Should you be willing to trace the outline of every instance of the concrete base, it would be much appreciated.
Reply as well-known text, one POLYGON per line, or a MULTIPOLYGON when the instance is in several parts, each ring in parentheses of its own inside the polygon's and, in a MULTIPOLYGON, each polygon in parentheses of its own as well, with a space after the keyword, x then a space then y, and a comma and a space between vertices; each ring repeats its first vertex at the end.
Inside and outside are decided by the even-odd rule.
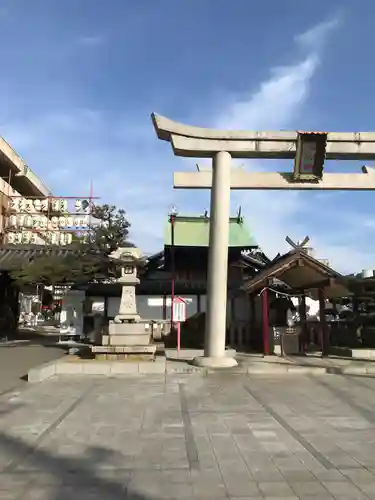
MULTIPOLYGON (((329 374, 352 375, 358 376, 375 377, 375 365, 373 361, 359 361, 330 358, 307 357, 290 359, 271 356, 267 358, 255 358, 243 359, 240 366, 232 368, 225 360, 223 365, 223 358, 219 358, 220 366, 212 364, 212 358, 196 358, 200 366, 193 366, 185 361, 179 361, 175 359, 169 361, 162 357, 156 357, 153 362, 136 359, 124 361, 114 360, 110 361, 84 360, 74 356, 68 356, 30 369, 28 373, 28 381, 36 383, 41 382, 54 376, 105 376, 109 377, 124 376, 156 375, 197 374, 204 376, 209 376, 215 373, 220 368, 228 368, 230 373, 242 374, 248 376, 282 376, 308 375, 317 376, 329 374), (210 366, 205 365, 206 360, 210 360, 210 366)), ((226 358, 233 364, 234 358, 226 358)))
POLYGON ((199 357, 193 359, 193 364, 196 366, 206 368, 229 368, 237 366, 238 364, 235 358, 227 356, 217 357, 207 357, 203 356, 199 357))
POLYGON ((161 358, 151 362, 150 361, 136 360, 134 362, 114 360, 103 361, 71 359, 68 357, 33 368, 28 372, 28 382, 33 383, 38 383, 48 379, 54 376, 103 376, 107 377, 126 376, 154 375, 158 374, 163 375, 166 371, 166 364, 165 359, 161 358))
POLYGON ((330 349, 330 354, 338 356, 349 357, 359 359, 366 359, 375 360, 375 349, 367 348, 351 348, 331 346, 330 349))
POLYGON ((109 324, 109 335, 103 335, 102 340, 102 345, 109 346, 135 346, 139 345, 146 346, 150 344, 151 331, 149 323, 144 322, 136 323, 127 322, 121 323, 116 323, 112 321, 109 324))
POLYGON ((149 323, 140 322, 136 323, 128 322, 121 323, 117 323, 113 321, 109 321, 109 335, 125 335, 129 334, 133 335, 149 333, 150 329, 149 323))
POLYGON ((156 349, 156 345, 150 345, 116 346, 106 346, 92 346, 92 353, 96 359, 115 360, 129 360, 133 359, 142 360, 147 360, 152 361, 155 357, 156 349))
MULTIPOLYGON (((194 349, 184 348, 179 351, 175 348, 165 348, 165 354, 168 360, 185 361, 191 363, 195 358, 199 358, 204 357, 204 349, 194 349)), ((236 350, 231 348, 225 349, 225 356, 227 357, 236 358, 237 354, 236 350)))
POLYGON ((100 361, 121 361, 136 362, 145 361, 150 362, 154 361, 155 357, 153 354, 137 354, 115 353, 105 353, 101 354, 95 354, 95 360, 100 361))
POLYGON ((126 346, 92 346, 91 349, 93 353, 98 354, 109 353, 116 354, 114 353, 121 354, 155 354, 156 350, 156 344, 150 345, 126 346))
POLYGON ((129 346, 129 347, 138 346, 148 346, 150 343, 150 334, 146 332, 141 334, 126 334, 118 335, 120 334, 112 335, 103 335, 102 340, 102 346, 111 347, 109 346, 115 347, 120 346, 124 347, 129 346))

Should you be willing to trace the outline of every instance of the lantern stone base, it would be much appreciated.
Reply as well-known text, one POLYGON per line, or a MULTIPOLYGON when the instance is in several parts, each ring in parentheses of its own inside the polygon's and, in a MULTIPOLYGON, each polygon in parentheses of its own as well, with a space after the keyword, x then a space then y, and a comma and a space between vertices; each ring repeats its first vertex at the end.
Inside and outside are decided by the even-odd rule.
POLYGON ((141 321, 137 323, 131 322, 127 322, 119 323, 111 321, 109 325, 108 335, 102 335, 102 345, 98 346, 92 346, 92 352, 95 357, 109 359, 139 358, 154 359, 157 345, 150 344, 151 338, 151 331, 149 322, 141 321))
POLYGON ((139 322, 124 322, 120 323, 112 321, 109 322, 108 335, 114 337, 131 334, 132 335, 146 335, 150 336, 150 322, 142 320, 139 322))
POLYGON ((111 346, 92 346, 92 352, 95 356, 96 359, 115 360, 143 361, 150 361, 154 360, 156 351, 156 345, 147 345, 142 346, 138 345, 132 346, 111 346))
POLYGON ((150 344, 151 331, 149 322, 140 321, 139 323, 127 322, 120 323, 114 322, 110 322, 109 325, 108 335, 103 335, 102 341, 102 345, 121 346, 131 346, 140 345, 142 346, 150 344))
POLYGON ((103 335, 102 340, 102 345, 105 346, 145 346, 149 345, 150 341, 150 334, 121 334, 119 335, 103 335))

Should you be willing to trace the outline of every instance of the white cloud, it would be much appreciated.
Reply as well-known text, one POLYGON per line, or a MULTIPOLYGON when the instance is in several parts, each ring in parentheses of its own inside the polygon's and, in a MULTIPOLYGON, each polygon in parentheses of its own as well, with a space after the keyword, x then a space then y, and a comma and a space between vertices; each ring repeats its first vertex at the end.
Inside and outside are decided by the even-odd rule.
POLYGON ((240 102, 235 102, 222 112, 215 121, 218 128, 233 129, 279 129, 284 124, 291 121, 299 109, 300 104, 304 102, 307 96, 309 82, 315 73, 319 62, 318 54, 313 52, 297 64, 285 67, 271 69, 272 76, 266 81, 261 84, 259 90, 248 99, 240 102))
MULTIPOLYGON (((320 62, 320 50, 314 50, 312 42, 312 33, 319 34, 319 45, 322 41, 323 33, 328 34, 327 29, 322 30, 319 25, 296 37, 299 43, 307 37, 309 41, 309 50, 299 62, 280 68, 272 68, 270 78, 260 84, 258 91, 247 100, 240 102, 235 102, 222 112, 216 121, 216 125, 223 128, 269 130, 286 128, 293 122, 308 97, 309 86, 320 62)), ((292 230, 290 222, 300 203, 300 194, 296 192, 251 191, 246 193, 233 193, 232 197, 233 203, 241 204, 257 239, 266 252, 274 255, 281 250, 285 237, 292 230)), ((247 162, 251 169, 257 169, 256 162, 247 162)))
POLYGON ((303 49, 315 52, 322 49, 328 38, 334 29, 338 27, 341 21, 341 15, 337 15, 330 19, 324 21, 314 26, 310 29, 300 34, 296 35, 294 39, 301 47, 303 49))
MULTIPOLYGON (((294 239, 300 239, 309 234, 319 256, 330 259, 331 264, 343 272, 355 271, 362 267, 375 266, 375 258, 368 252, 357 250, 351 246, 335 243, 335 232, 323 236, 309 214, 325 219, 325 224, 330 224, 326 212, 327 206, 321 198, 318 204, 310 204, 315 199, 303 192, 273 191, 245 191, 232 193, 232 207, 241 205, 248 224, 262 248, 271 256, 288 249, 285 239, 287 234, 294 239)), ((322 53, 330 35, 339 25, 339 17, 324 22, 295 37, 295 42, 302 51, 301 59, 292 65, 272 69, 270 77, 259 85, 259 90, 246 99, 233 102, 219 113, 213 124, 218 128, 260 130, 298 129, 297 120, 307 101, 312 80, 322 61, 322 53)), ((256 170, 268 169, 262 161, 260 166, 254 160, 246 163, 248 168, 256 170)), ((347 231, 355 229, 354 218, 349 216, 347 231)), ((357 225, 357 231, 362 231, 363 225, 357 225)), ((341 217, 345 217, 345 212, 341 211, 341 217)))

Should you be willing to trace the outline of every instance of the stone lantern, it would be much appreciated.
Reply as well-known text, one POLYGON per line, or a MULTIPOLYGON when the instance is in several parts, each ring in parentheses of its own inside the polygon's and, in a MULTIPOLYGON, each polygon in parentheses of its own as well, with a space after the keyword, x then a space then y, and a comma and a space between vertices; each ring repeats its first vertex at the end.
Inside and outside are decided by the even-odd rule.
POLYGON ((136 295, 136 286, 141 282, 137 276, 137 263, 141 256, 140 250, 134 247, 128 248, 119 248, 109 256, 114 260, 120 260, 122 265, 121 272, 121 276, 117 279, 117 283, 121 286, 121 297, 119 310, 113 321, 110 321, 109 326, 108 335, 102 335, 102 346, 92 346, 93 353, 103 355, 108 359, 115 358, 115 359, 131 357, 133 355, 143 355, 149 357, 154 357, 156 350, 156 345, 151 343, 151 333, 149 320, 142 320, 137 312, 136 295))

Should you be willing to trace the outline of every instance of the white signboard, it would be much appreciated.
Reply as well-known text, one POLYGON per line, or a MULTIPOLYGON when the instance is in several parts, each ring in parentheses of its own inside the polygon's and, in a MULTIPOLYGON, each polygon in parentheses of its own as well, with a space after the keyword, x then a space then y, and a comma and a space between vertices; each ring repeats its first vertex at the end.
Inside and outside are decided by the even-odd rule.
POLYGON ((178 323, 186 321, 186 305, 185 301, 181 298, 175 298, 174 302, 173 303, 173 321, 178 323))
MULTIPOLYGON (((148 306, 153 307, 163 307, 164 301, 163 297, 151 297, 147 299, 147 302, 148 306)), ((166 307, 171 307, 172 303, 171 297, 166 297, 165 302, 166 307)), ((187 304, 191 304, 193 301, 193 299, 189 297, 190 298, 179 298, 181 299, 187 304)), ((177 300, 177 299, 178 298, 174 299, 177 300)))
POLYGON ((151 307, 163 307, 163 297, 152 297, 147 299, 147 305, 151 307))

